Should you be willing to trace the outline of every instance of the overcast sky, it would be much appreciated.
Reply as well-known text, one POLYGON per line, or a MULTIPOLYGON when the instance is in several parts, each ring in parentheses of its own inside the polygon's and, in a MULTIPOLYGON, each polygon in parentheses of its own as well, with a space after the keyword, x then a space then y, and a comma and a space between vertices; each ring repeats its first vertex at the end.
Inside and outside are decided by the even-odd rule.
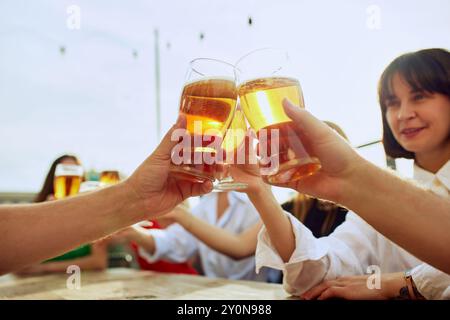
MULTIPOLYGON (((232 62, 253 49, 270 46, 287 49, 292 60, 293 76, 299 79, 304 91, 306 107, 317 116, 341 124, 354 146, 381 138, 381 124, 376 92, 378 78, 386 65, 400 53, 430 47, 450 48, 450 1, 442 0, 415 1, 411 0, 369 1, 362 0, 320 1, 227 1, 223 0, 209 1, 121 1, 117 0, 55 1, 0 0, 0 191, 38 191, 53 158, 65 152, 78 154, 86 169, 116 168, 128 174, 151 152, 158 142, 155 109, 155 29, 159 30, 161 84, 162 132, 169 128, 176 118, 179 97, 189 61, 197 57, 214 57, 232 62), (66 12, 71 4, 80 9, 80 29, 72 29, 73 13, 66 12)), ((384 160, 380 145, 365 150, 363 154, 375 163, 383 165, 384 160)))

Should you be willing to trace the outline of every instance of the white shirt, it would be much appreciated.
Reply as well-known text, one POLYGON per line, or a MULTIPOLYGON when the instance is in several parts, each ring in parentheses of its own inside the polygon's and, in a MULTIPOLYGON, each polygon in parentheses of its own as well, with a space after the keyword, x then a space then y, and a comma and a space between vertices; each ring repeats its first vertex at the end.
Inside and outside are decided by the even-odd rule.
MULTIPOLYGON (((450 299, 450 275, 447 274, 425 263, 424 262, 411 270, 411 274, 418 290, 422 295, 428 299, 450 299)), ((414 168, 414 178, 426 188, 439 195, 450 198, 450 161, 448 161, 435 175, 415 165, 414 168)))
MULTIPOLYGON (((344 222, 338 226, 332 234, 326 237, 315 238, 307 227, 290 214, 286 213, 290 219, 295 237, 296 247, 288 262, 284 264, 271 242, 265 227, 259 233, 256 254, 256 264, 257 272, 261 266, 267 266, 284 271, 283 284, 286 291, 294 295, 300 295, 324 280, 333 279, 344 276, 367 274, 369 266, 374 265, 380 267, 382 273, 397 272, 413 268, 412 273, 413 279, 420 293, 428 299, 450 299, 450 276, 424 263, 386 238, 374 229, 355 213, 349 211, 344 222)), ((427 172, 415 165, 414 172, 414 178, 430 187, 433 186, 432 191, 445 196, 449 196, 450 184, 450 160, 439 171, 436 175, 427 172)))
MULTIPOLYGON (((198 252, 203 270, 206 276, 216 278, 222 278, 246 280, 266 280, 266 270, 261 274, 255 274, 255 260, 254 256, 239 260, 235 260, 212 249, 189 233, 180 224, 174 224, 163 230, 151 229, 147 232, 154 237, 156 249, 153 255, 139 247, 139 254, 150 263, 163 259, 174 262, 184 262, 198 252)), ((241 233, 259 221, 259 216, 256 210, 245 194, 234 192, 228 192, 229 206, 221 217, 217 221, 217 201, 218 197, 217 193, 213 193, 203 196, 197 206, 192 209, 192 214, 210 224, 221 228, 229 232, 236 234, 241 233)))

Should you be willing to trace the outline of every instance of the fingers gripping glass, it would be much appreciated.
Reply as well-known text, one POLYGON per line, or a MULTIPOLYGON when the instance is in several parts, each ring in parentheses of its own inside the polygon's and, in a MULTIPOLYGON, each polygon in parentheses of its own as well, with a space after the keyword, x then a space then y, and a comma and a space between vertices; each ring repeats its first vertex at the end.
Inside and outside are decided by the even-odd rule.
POLYGON ((320 168, 320 160, 309 153, 311 148, 302 137, 303 133, 298 130, 289 117, 285 114, 282 104, 283 99, 287 98, 294 104, 304 109, 303 94, 298 80, 293 77, 289 65, 289 59, 287 53, 277 49, 267 48, 253 51, 240 59, 236 64, 236 75, 238 86, 238 94, 243 111, 250 125, 256 131, 259 142, 259 163, 261 175, 264 181, 270 184, 281 184, 298 180, 304 177, 316 173, 320 168))

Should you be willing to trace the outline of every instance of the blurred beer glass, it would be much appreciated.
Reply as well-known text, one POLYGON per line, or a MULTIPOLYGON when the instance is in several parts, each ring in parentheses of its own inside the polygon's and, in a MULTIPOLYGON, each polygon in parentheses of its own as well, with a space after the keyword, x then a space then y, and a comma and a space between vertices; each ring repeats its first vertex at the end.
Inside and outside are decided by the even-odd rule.
POLYGON ((230 170, 231 165, 237 163, 238 160, 237 155, 237 151, 244 142, 247 131, 247 124, 242 110, 239 106, 236 110, 230 126, 227 131, 221 147, 224 157, 224 161, 222 166, 218 166, 216 174, 217 180, 215 181, 213 191, 218 192, 224 191, 245 189, 248 185, 245 183, 235 181, 232 176, 230 170))
POLYGON ((116 184, 120 182, 120 176, 118 171, 112 170, 104 170, 106 171, 102 171, 100 175, 100 182, 101 184, 106 186, 116 184))
POLYGON ((80 186, 83 176, 83 168, 78 165, 74 165, 58 164, 55 169, 54 190, 54 195, 56 199, 62 199, 66 197, 75 195, 79 192, 80 186))
POLYGON ((182 179, 186 179, 195 182, 214 181, 217 167, 215 159, 226 131, 230 124, 233 117, 237 98, 235 79, 234 66, 220 60, 204 58, 199 58, 190 62, 186 82, 181 95, 179 113, 186 117, 186 125, 189 142, 189 146, 172 153, 171 175, 182 179), (174 163, 174 158, 178 159, 174 163))
POLYGON ((303 94, 298 80, 292 77, 287 52, 272 48, 266 48, 253 51, 241 58, 236 64, 236 75, 238 86, 238 94, 242 108, 251 127, 255 130, 259 143, 258 153, 261 175, 264 181, 270 184, 283 184, 291 181, 295 181, 318 171, 321 167, 319 159, 310 153, 311 148, 306 143, 306 139, 302 139, 303 134, 285 114, 282 104, 283 99, 287 98, 294 104, 304 109, 303 94))

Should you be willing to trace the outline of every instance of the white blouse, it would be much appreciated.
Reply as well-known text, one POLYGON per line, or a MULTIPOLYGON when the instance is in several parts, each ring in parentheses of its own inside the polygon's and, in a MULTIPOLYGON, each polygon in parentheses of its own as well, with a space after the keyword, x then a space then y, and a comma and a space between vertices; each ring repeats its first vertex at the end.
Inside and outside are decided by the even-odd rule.
MULTIPOLYGON (((332 234, 326 237, 316 238, 312 235, 311 231, 292 215, 286 212, 292 225, 296 243, 296 247, 288 262, 284 264, 271 242, 265 227, 263 227, 258 236, 258 243, 256 251, 256 266, 257 272, 263 265, 284 271, 283 284, 286 291, 294 295, 300 295, 325 280, 333 279, 344 276, 365 274, 370 272, 368 267, 372 265, 378 266, 382 273, 397 272, 411 269, 413 279, 420 293, 428 299, 450 299, 450 276, 421 261, 385 237, 373 228, 355 213, 349 211, 344 222, 338 226, 332 234)), ((434 192, 443 196, 449 197, 450 183, 450 160, 435 175, 416 166, 414 168, 414 179, 423 184, 434 192)))
MULTIPOLYGON (((180 224, 174 224, 163 230, 154 229, 150 229, 146 232, 154 237, 156 249, 153 255, 141 248, 138 249, 140 255, 150 263, 163 259, 174 262, 184 262, 194 255, 198 253, 204 274, 209 277, 248 280, 255 280, 266 281, 267 275, 266 270, 260 274, 255 273, 255 260, 254 256, 238 260, 233 259, 212 249, 189 233, 180 224)), ((192 214, 210 224, 221 228, 229 232, 236 234, 241 233, 261 220, 256 210, 246 195, 242 193, 232 192, 228 193, 229 206, 221 217, 217 220, 217 193, 213 193, 203 196, 197 206, 192 209, 192 214)))

